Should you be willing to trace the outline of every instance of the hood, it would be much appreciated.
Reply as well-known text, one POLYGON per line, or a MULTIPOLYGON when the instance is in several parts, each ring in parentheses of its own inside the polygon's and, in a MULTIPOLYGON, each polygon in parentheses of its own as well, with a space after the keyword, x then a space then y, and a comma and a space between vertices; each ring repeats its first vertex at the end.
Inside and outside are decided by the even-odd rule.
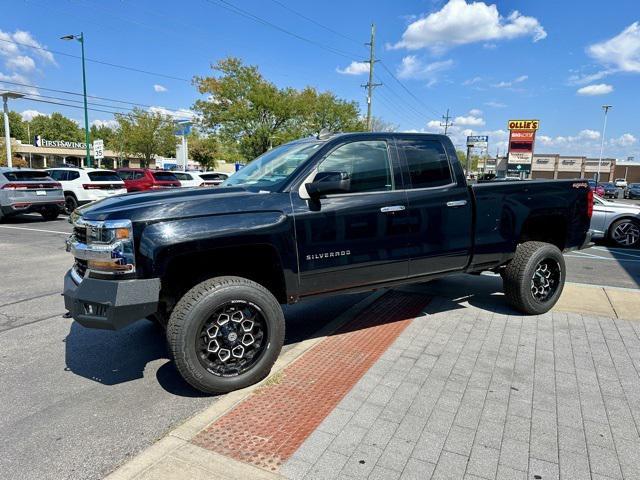
POLYGON ((86 220, 129 219, 133 222, 147 222, 223 214, 244 213, 262 211, 283 211, 283 205, 289 205, 288 193, 259 192, 237 187, 210 188, 206 187, 194 187, 163 191, 133 193, 112 197, 85 205, 77 210, 86 220))

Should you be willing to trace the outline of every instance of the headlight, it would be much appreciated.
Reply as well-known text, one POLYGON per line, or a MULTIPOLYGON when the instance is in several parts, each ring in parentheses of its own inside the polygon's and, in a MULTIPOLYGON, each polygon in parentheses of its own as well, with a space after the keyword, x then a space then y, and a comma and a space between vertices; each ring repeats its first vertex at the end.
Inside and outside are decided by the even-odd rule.
POLYGON ((74 236, 69 243, 69 248, 77 259, 86 261, 88 269, 93 272, 104 274, 123 274, 135 272, 135 255, 132 224, 130 220, 117 220, 95 221, 85 220, 81 218, 74 219, 74 236), (81 242, 86 238, 85 243, 81 242))

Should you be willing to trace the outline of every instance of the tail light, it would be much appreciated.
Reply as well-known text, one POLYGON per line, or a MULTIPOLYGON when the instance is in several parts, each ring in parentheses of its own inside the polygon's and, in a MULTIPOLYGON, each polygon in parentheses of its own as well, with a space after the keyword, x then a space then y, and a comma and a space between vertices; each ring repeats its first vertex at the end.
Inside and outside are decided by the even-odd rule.
POLYGON ((91 184, 83 184, 83 188, 87 190, 97 189, 101 189, 101 185, 91 184))
POLYGON ((588 218, 591 218, 593 213, 594 203, 594 194, 593 190, 589 189, 587 192, 587 214, 588 218))
POLYGON ((57 182, 35 183, 27 183, 11 182, 4 185, 0 188, 6 190, 25 190, 34 189, 32 190, 41 189, 58 189, 63 188, 61 184, 57 182))

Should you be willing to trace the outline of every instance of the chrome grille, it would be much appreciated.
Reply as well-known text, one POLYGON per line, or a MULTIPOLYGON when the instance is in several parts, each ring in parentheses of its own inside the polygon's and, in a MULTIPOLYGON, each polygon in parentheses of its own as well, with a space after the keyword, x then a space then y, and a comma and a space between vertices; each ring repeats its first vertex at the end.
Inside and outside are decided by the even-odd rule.
POLYGON ((86 260, 78 259, 76 257, 75 261, 74 268, 75 269, 77 274, 82 278, 84 278, 87 268, 87 262, 86 260))
POLYGON ((87 243, 87 231, 85 226, 74 226, 74 234, 77 240, 78 241, 85 244, 87 243))

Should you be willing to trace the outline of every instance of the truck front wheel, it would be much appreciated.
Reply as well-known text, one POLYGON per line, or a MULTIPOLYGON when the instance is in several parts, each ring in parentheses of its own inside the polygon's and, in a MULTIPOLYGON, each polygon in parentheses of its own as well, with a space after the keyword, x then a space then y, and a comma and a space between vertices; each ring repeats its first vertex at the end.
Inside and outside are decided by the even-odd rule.
POLYGON ((508 302, 516 309, 526 314, 541 314, 550 310, 557 302, 562 292, 565 281, 565 263, 561 251, 554 245, 542 242, 531 241, 518 245, 513 259, 507 266, 502 273, 505 295, 508 302))
POLYGON ((252 385, 268 375, 280 352, 284 341, 285 322, 283 312, 276 298, 266 289, 257 283, 241 277, 225 276, 208 279, 190 289, 178 302, 172 312, 167 325, 167 338, 170 351, 180 374, 190 385, 203 392, 215 394, 225 393, 252 385))

